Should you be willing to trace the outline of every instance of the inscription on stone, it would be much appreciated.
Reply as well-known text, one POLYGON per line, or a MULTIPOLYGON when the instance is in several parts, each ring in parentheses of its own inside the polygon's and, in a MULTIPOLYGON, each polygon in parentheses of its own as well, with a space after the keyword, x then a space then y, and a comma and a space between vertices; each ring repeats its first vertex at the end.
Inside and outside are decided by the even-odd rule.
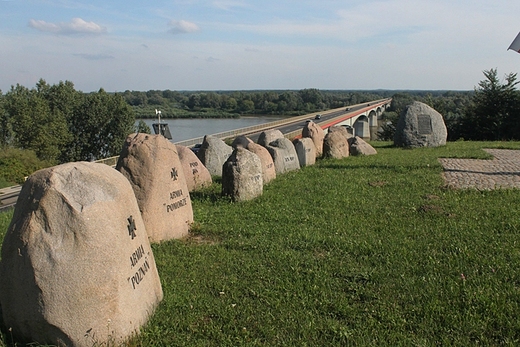
POLYGON ((285 162, 291 162, 295 160, 295 157, 293 156, 289 156, 284 158, 285 162))
MULTIPOLYGON (((187 203, 187 197, 185 197, 175 202, 169 204, 165 204, 167 212, 170 212, 175 210, 186 205, 187 203)), ((183 192, 182 189, 181 189, 174 191, 170 192, 170 200, 172 200, 183 196, 183 192)))
POLYGON ((198 173, 198 168, 197 170, 198 164, 198 162, 192 162, 190 163, 189 164, 190 168, 192 168, 192 174, 194 175, 198 173))
POLYGON ((418 130, 419 134, 424 135, 428 135, 432 133, 432 129, 431 118, 429 115, 425 114, 420 114, 417 116, 418 124, 418 130))

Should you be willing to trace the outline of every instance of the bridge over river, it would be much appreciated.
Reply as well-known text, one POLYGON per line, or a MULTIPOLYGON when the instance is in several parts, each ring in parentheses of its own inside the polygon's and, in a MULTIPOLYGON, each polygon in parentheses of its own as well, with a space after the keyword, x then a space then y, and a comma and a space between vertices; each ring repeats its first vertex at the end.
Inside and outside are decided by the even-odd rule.
MULTIPOLYGON (((365 140, 375 139, 377 135, 378 121, 386 108, 390 106, 391 99, 382 99, 375 101, 313 113, 295 117, 289 117, 285 119, 253 126, 219 133, 211 135, 224 139, 233 138, 240 136, 246 136, 255 141, 259 134, 265 130, 274 129, 280 130, 288 139, 298 138, 301 134, 306 121, 311 120, 324 129, 334 125, 343 125, 352 129, 353 135, 361 137, 365 140), (315 118, 320 115, 319 119, 315 118)), ((203 141, 203 137, 200 137, 174 143, 176 144, 190 147, 203 141)))
MULTIPOLYGON (((371 102, 333 109, 321 112, 317 112, 299 116, 239 129, 232 130, 211 135, 224 139, 233 138, 240 136, 246 136, 256 142, 257 138, 263 131, 271 129, 279 129, 287 138, 292 139, 301 137, 303 127, 308 120, 313 121, 325 130, 331 126, 338 125, 342 125, 348 127, 352 134, 367 140, 375 139, 377 135, 378 121, 386 108, 390 106, 391 99, 382 99, 371 102)), ((7 208, 14 206, 20 190, 21 186, 8 187, 0 190, 0 211, 7 208)), ((203 137, 177 142, 175 144, 191 147, 203 141, 203 137)), ((108 165, 115 166, 117 162, 118 156, 104 159, 97 161, 108 165)))

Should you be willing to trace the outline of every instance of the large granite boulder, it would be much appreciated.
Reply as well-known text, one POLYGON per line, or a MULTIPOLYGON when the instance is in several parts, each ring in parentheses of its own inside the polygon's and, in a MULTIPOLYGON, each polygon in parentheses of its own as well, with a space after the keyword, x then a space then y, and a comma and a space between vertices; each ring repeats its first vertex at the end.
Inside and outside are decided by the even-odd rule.
POLYGON ((441 114, 429 106, 423 103, 415 101, 406 108, 400 116, 396 128, 394 139, 395 146, 414 148, 423 147, 438 147, 446 144, 447 136, 447 129, 441 114))
POLYGON ((325 132, 320 126, 313 122, 309 120, 306 124, 302 130, 302 137, 311 138, 316 148, 316 156, 320 158, 323 154, 323 141, 325 136, 325 132))
POLYGON ((178 155, 176 146, 161 135, 153 135, 141 133, 131 135, 127 138, 123 147, 116 167, 129 181, 133 189, 151 242, 158 242, 181 238, 187 235, 193 220, 193 213, 191 201, 182 165, 178 155))
POLYGON ((349 146, 347 138, 340 132, 334 131, 326 134, 323 145, 323 157, 328 158, 333 158, 340 159, 349 156, 349 146))
POLYGON ((261 161, 262 165, 262 171, 263 183, 264 185, 268 183, 276 178, 276 172, 273 160, 268 150, 264 147, 258 144, 254 143, 250 143, 247 145, 247 149, 258 156, 261 161))
POLYGON ((186 146, 176 145, 177 152, 182 166, 185 178, 188 188, 189 192, 191 192, 210 185, 212 184, 212 179, 211 175, 208 170, 202 163, 195 153, 190 149, 186 146))
POLYGON ((223 166, 222 185, 222 194, 231 197, 234 202, 251 200, 261 195, 263 191, 262 164, 260 158, 252 152, 242 147, 238 147, 227 160, 223 166))
POLYGON ((293 144, 289 139, 285 138, 280 138, 268 144, 267 148, 273 160, 277 176, 286 172, 297 170, 300 168, 298 157, 295 148, 293 144))
POLYGON ((284 137, 283 133, 280 130, 276 129, 270 129, 261 133, 258 138, 257 143, 264 147, 266 147, 272 142, 276 140, 284 137))
POLYGON ((232 147, 228 145, 223 141, 221 139, 211 135, 206 135, 198 152, 197 151, 197 156, 208 170, 212 176, 222 176, 222 167, 233 151, 232 147))
POLYGON ((29 177, 21 190, 11 223, 3 242, 0 266, 0 301, 4 324, 19 342, 83 347, 117 345, 139 331, 162 299, 163 295, 154 257, 133 191, 127 179, 111 167, 103 164, 83 162, 74 162, 38 171, 29 177))
POLYGON ((314 165, 316 161, 316 148, 312 139, 307 137, 305 138, 301 138, 293 141, 293 142, 299 161, 300 168, 301 167, 314 165))
POLYGON ((373 147, 365 141, 360 137, 359 136, 355 136, 348 139, 350 154, 355 156, 362 155, 373 155, 377 154, 377 152, 374 147, 373 147))

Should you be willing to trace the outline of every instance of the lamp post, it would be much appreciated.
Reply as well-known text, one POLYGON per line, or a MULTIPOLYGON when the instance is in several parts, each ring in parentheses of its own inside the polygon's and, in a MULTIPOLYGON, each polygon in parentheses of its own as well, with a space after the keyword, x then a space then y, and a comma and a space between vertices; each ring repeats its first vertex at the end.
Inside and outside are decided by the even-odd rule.
POLYGON ((162 135, 161 126, 160 120, 161 112, 160 110, 155 109, 155 112, 158 117, 158 133, 162 135))

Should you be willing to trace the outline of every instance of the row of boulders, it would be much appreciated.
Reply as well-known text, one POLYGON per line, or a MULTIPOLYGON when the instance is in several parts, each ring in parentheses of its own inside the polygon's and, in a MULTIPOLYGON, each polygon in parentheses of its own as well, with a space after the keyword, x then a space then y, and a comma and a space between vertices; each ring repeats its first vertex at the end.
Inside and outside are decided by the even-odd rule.
POLYGON ((291 142, 278 131, 265 131, 256 143, 245 137, 238 137, 231 147, 218 138, 207 135, 197 155, 185 147, 172 144, 162 136, 143 134, 131 134, 124 144, 115 170, 103 164, 81 162, 69 163, 38 171, 29 177, 21 190, 12 221, 3 242, 0 265, 0 303, 2 323, 18 341, 67 346, 117 345, 138 331, 164 296, 150 243, 186 236, 193 221, 190 192, 212 183, 212 175, 222 176, 222 193, 238 201, 251 199, 262 194, 263 186, 281 174, 314 164, 317 157, 346 157, 349 153, 372 154, 376 151, 358 138, 351 137, 339 127, 330 129, 327 135, 311 121, 304 130, 304 137, 291 142))
POLYGON ((261 133, 256 143, 244 136, 237 137, 230 146, 220 139, 212 136, 206 136, 197 154, 202 163, 212 175, 222 176, 222 194, 230 197, 235 201, 243 201, 252 199, 262 194, 263 186, 280 174, 300 169, 301 167, 314 165, 318 157, 333 158, 344 158, 351 154, 358 155, 371 155, 377 153, 374 148, 359 137, 353 137, 345 127, 339 126, 330 127, 327 134, 314 122, 308 121, 302 132, 302 137, 291 142, 278 130, 268 130, 261 133))

